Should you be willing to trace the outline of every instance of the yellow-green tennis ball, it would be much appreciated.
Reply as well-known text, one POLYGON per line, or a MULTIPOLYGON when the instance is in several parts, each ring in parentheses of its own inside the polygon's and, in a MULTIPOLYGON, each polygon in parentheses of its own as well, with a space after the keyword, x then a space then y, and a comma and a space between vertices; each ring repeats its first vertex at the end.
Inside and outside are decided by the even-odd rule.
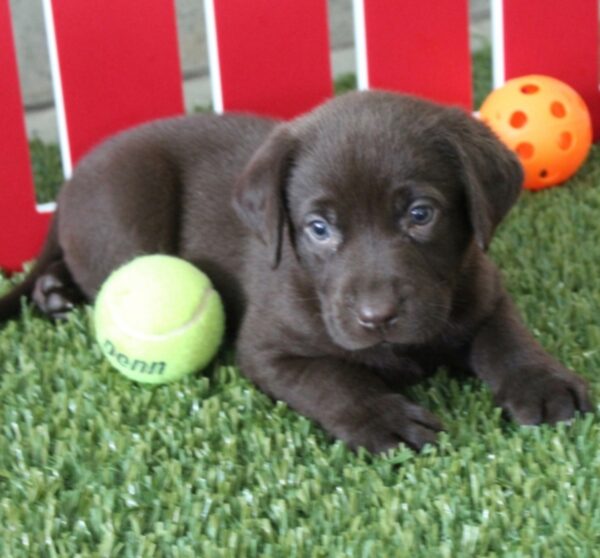
POLYGON ((191 264, 179 258, 163 255, 150 255, 136 258, 113 272, 102 286, 96 300, 94 311, 94 322, 97 339, 103 352, 113 366, 129 378, 140 382, 156 384, 177 380, 187 374, 201 369, 212 360, 221 342, 224 331, 224 313, 221 300, 208 277, 191 264))

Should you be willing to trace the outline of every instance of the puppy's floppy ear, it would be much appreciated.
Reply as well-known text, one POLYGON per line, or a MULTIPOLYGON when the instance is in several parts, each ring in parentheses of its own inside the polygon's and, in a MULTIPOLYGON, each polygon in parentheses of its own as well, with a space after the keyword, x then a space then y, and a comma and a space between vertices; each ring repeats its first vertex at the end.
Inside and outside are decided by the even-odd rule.
POLYGON ((517 200, 521 191, 524 176, 522 167, 516 155, 506 147, 501 142, 486 125, 468 115, 461 125, 454 128, 458 135, 455 139, 454 149, 458 155, 461 176, 466 190, 470 218, 478 245, 484 250, 488 248, 495 229, 517 200))
POLYGON ((286 211, 285 206, 285 187, 291 167, 296 142, 287 124, 280 124, 270 134, 248 163, 234 188, 233 205, 240 219, 259 236, 272 252, 272 267, 276 268, 280 260, 286 211))

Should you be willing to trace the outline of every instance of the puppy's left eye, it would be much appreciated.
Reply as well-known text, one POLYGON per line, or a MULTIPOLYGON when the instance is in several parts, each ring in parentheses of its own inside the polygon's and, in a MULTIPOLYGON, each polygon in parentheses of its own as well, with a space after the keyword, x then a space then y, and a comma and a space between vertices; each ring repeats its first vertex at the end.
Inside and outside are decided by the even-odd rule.
POLYGON ((435 209, 431 205, 423 204, 417 204, 419 205, 412 206, 409 210, 410 219, 412 224, 422 226, 427 224, 431 222, 435 214, 435 209))
POLYGON ((324 242, 328 241, 331 237, 331 231, 329 225, 324 220, 318 219, 314 219, 309 223, 307 228, 311 236, 316 240, 320 242, 324 242))

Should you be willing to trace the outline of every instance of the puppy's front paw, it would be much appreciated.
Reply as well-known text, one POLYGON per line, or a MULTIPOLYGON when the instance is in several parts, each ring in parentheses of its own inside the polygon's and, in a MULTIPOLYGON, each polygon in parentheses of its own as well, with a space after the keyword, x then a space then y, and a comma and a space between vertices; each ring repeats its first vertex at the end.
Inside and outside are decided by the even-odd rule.
POLYGON ((544 423, 553 424, 571 419, 577 411, 584 413, 593 411, 593 406, 590 399, 586 382, 582 379, 566 369, 554 367, 550 370, 543 368, 524 368, 504 384, 495 396, 496 403, 504 409, 514 420, 523 425, 532 425, 544 423))
POLYGON ((414 449, 419 450, 426 444, 435 442, 437 434, 443 430, 443 426, 435 416, 424 408, 413 403, 400 394, 392 393, 374 397, 367 400, 353 417, 352 425, 342 437, 353 449, 363 447, 373 453, 380 453, 396 447, 402 442, 414 449))
POLYGON ((32 295, 32 299, 39 310, 44 314, 53 319, 63 319, 67 318, 69 313, 74 309, 75 305, 83 301, 83 296, 72 279, 65 263, 61 260, 50 265, 47 269, 36 281, 32 295))

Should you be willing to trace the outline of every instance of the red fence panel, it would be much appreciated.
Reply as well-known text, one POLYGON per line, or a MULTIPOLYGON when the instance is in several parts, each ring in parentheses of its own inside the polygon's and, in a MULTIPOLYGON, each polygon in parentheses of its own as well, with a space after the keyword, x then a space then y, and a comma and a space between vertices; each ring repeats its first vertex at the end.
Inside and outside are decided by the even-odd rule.
POLYGON ((472 106, 472 90, 471 61, 469 45, 468 0, 438 0, 431 2, 388 0, 355 0, 355 10, 357 14, 357 46, 364 49, 362 66, 365 73, 361 80, 362 87, 394 90, 414 94, 444 103, 461 105, 470 110, 472 106))
POLYGON ((506 79, 532 73, 545 74, 563 80, 577 90, 585 100, 592 114, 592 120, 596 139, 600 138, 600 94, 598 86, 598 71, 599 63, 598 0, 508 0, 504 0, 503 12, 504 30, 504 67, 506 79))
POLYGON ((51 14, 55 35, 58 63, 71 159, 74 163, 96 143, 115 132, 148 120, 183 112, 182 80, 173 0, 104 0, 100 2, 83 2, 79 0, 51 0, 51 14))
POLYGON ((219 66, 220 76, 213 63, 211 68, 212 78, 218 80, 215 107, 227 111, 247 111, 275 117, 290 118, 311 109, 332 95, 332 83, 328 33, 327 8, 325 0, 208 0, 208 26, 214 25, 214 34, 209 31, 216 44, 210 45, 219 66))
POLYGON ((25 130, 24 117, 15 53, 9 7, 9 0, 0 0, 0 185, 0 267, 12 271, 20 269, 22 262, 34 258, 39 251, 49 222, 49 215, 37 212, 36 208, 28 144, 25 130))

